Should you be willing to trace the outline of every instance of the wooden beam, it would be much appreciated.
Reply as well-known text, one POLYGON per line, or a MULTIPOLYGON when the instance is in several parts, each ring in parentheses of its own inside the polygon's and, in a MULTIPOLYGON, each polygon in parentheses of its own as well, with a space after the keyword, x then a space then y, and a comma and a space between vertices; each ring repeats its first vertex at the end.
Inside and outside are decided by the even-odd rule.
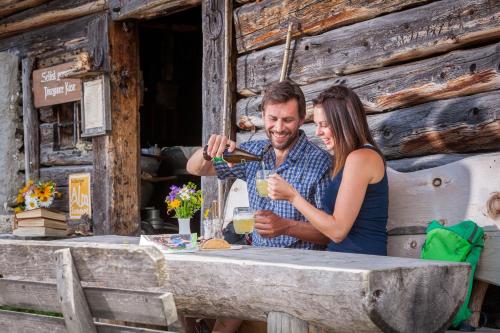
POLYGON ((287 20, 291 20, 301 27, 295 30, 293 36, 313 35, 339 27, 370 19, 381 15, 405 9, 411 6, 416 6, 430 2, 429 0, 378 0, 374 1, 360 0, 349 1, 327 0, 315 0, 306 2, 299 0, 286 1, 274 0, 263 0, 241 6, 234 11, 234 16, 237 48, 239 53, 247 52, 253 50, 284 42, 286 35, 287 20))
POLYGON ((70 250, 70 248, 55 251, 56 272, 57 290, 66 327, 68 333, 80 333, 82 332, 97 333, 89 307, 79 279, 78 273, 74 265, 70 250))
POLYGON ((51 0, 4 0, 2 4, 0 4, 0 18, 8 16, 14 13, 34 7, 49 1, 51 0))
MULTIPOLYGON (((306 100, 306 122, 312 122, 312 100, 327 88, 333 85, 343 84, 353 89, 361 99, 367 113, 377 113, 420 104, 435 100, 452 98, 500 89, 500 73, 497 69, 500 55, 500 42, 491 45, 475 49, 454 51, 445 55, 407 64, 329 79, 306 85, 302 87, 306 100)), ((263 127, 260 108, 261 95, 241 99, 237 102, 236 109, 237 126, 242 129, 249 130, 263 127)))
POLYGON ((274 312, 270 312, 267 318, 267 332, 272 333, 309 333, 308 323, 295 317, 289 315, 285 313, 274 312))
POLYGON ((109 4, 113 20, 117 20, 138 19, 143 20, 166 15, 195 6, 200 5, 201 0, 109 0, 109 4))
POLYGON ((67 22, 63 22, 33 30, 27 31, 19 35, 9 37, 0 39, 0 51, 9 50, 16 53, 21 57, 29 56, 34 57, 42 55, 47 55, 65 52, 69 52, 82 49, 86 46, 87 40, 87 30, 89 22, 96 17, 93 15, 89 15, 67 22))
POLYGON ((109 22, 109 56, 111 60, 110 71, 112 128, 110 135, 93 137, 94 166, 93 183, 94 192, 92 197, 94 233, 98 235, 106 234, 135 235, 140 233, 139 196, 140 177, 139 154, 139 60, 137 27, 129 23, 109 22))
MULTIPOLYGON (((36 13, 36 16, 23 18, 18 20, 14 17, 11 17, 4 20, 0 21, 0 38, 4 38, 11 35, 20 33, 24 31, 56 23, 70 20, 102 11, 107 10, 106 0, 96 0, 76 7, 72 7, 63 9, 53 9, 49 7, 47 12, 36 13)), ((67 3, 67 1, 57 1, 60 3, 67 3)), ((23 16, 27 15, 23 12, 23 16)))
MULTIPOLYGON (((296 43, 294 55, 290 70, 290 78, 302 85, 330 78, 409 61, 457 49, 470 44, 493 40, 500 36, 500 8, 496 3, 488 0, 444 0, 404 11, 387 15, 326 32, 318 36, 304 38, 296 43)), ((237 63, 237 90, 240 94, 257 93, 272 82, 278 80, 284 45, 279 45, 239 57, 237 63)))
MULTIPOLYGON (((497 102, 498 91, 446 100, 432 102, 392 112, 367 116, 372 135, 388 160, 444 153, 467 153, 496 150, 500 149, 500 107, 497 102)), ((237 136, 237 143, 266 138, 266 134, 262 129, 255 132, 239 132, 237 136)), ((323 142, 315 136, 315 124, 306 124, 301 127, 310 139, 321 147, 325 148, 323 142)))
MULTIPOLYGON (((202 6, 203 51, 202 88, 203 93, 202 98, 203 127, 202 132, 202 144, 206 144, 211 134, 224 134, 230 137, 234 130, 232 118, 234 101, 233 72, 232 37, 231 33, 232 21, 232 0, 217 0, 213 1, 203 1, 202 6), (210 8, 213 2, 216 8, 210 8)), ((218 184, 216 177, 202 177, 201 183, 202 189, 205 194, 203 211, 208 208, 213 200, 219 200, 219 204, 223 202, 223 196, 226 191, 224 183, 218 184)))
POLYGON ((39 123, 37 110, 34 108, 32 86, 31 80, 33 67, 33 60, 30 58, 24 58, 22 61, 22 80, 23 102, 23 116, 25 163, 25 178, 26 182, 31 179, 35 181, 39 179, 40 157, 39 123))

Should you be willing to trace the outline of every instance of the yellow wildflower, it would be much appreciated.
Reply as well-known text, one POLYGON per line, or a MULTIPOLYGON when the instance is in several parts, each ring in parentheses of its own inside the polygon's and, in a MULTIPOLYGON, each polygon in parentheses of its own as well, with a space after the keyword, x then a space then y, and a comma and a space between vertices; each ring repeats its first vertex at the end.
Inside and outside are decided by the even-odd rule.
POLYGON ((16 200, 17 203, 19 204, 24 202, 24 196, 22 194, 18 194, 16 200))
POLYGON ((20 207, 16 207, 15 206, 14 211, 16 214, 22 212, 22 208, 20 207))
POLYGON ((171 203, 170 205, 172 209, 174 209, 180 206, 181 202, 179 199, 174 199, 171 203))

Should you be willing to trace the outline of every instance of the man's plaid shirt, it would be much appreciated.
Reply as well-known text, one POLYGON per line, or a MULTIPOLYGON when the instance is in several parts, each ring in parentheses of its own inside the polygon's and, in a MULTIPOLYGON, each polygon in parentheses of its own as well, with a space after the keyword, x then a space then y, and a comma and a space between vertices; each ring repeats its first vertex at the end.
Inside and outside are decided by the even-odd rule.
MULTIPOLYGON (((323 210, 322 200, 329 182, 329 172, 331 165, 331 158, 329 153, 310 142, 303 131, 300 131, 300 135, 297 141, 291 148, 285 160, 279 167, 275 169, 276 156, 273 149, 269 149, 271 141, 265 140, 251 141, 241 144, 240 148, 259 156, 266 150, 263 161, 266 169, 274 170, 282 177, 299 191, 301 195, 316 207, 323 210)), ((230 177, 235 177, 246 181, 250 205, 255 210, 270 210, 281 217, 298 221, 305 221, 305 217, 288 202, 283 200, 273 200, 261 197, 257 194, 255 181, 257 170, 262 169, 261 162, 251 162, 236 164, 230 169, 225 162, 213 162, 218 178, 223 179, 230 177)), ((285 247, 308 249, 319 249, 323 247, 313 243, 302 241, 296 238, 284 235, 272 238, 263 238, 254 230, 252 237, 254 246, 285 247)))

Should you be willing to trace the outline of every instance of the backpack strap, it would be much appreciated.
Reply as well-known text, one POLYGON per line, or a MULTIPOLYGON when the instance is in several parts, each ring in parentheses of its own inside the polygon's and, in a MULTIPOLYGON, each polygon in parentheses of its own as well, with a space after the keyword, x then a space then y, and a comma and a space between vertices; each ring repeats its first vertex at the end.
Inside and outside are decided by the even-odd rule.
POLYGON ((471 234, 469 238, 468 239, 469 243, 471 243, 472 244, 474 237, 476 234, 478 230, 478 228, 477 224, 474 224, 474 229, 471 234))

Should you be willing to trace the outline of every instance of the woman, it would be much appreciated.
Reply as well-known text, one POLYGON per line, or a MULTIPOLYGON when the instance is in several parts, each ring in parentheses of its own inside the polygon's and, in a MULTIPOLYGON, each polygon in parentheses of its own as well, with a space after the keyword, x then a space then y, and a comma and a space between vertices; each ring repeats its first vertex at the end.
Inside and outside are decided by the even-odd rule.
POLYGON ((331 172, 332 178, 323 201, 324 211, 316 208, 301 197, 300 193, 277 174, 270 176, 268 183, 269 196, 275 200, 287 200, 300 211, 311 224, 330 239, 327 249, 331 251, 382 255, 386 255, 387 238, 388 184, 384 158, 374 141, 369 130, 363 106, 358 97, 351 89, 343 86, 333 86, 320 94, 314 101, 314 121, 317 127, 316 135, 322 139, 327 148, 333 155, 333 168, 331 172))

